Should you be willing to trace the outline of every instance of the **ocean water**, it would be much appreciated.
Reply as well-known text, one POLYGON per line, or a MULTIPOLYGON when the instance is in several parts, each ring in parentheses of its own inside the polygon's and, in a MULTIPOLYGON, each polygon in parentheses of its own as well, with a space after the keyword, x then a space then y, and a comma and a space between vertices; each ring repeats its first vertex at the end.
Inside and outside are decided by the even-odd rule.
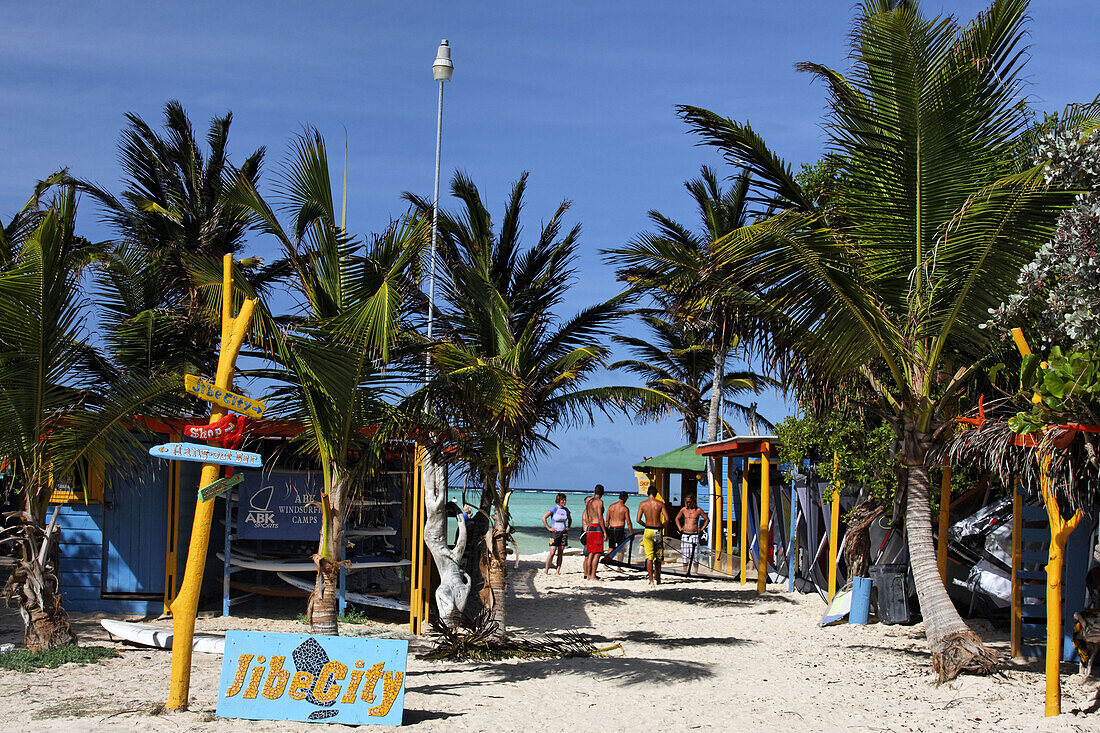
MULTIPOLYGON (((516 529, 514 535, 520 554, 525 555, 545 552, 549 547, 549 534, 542 525, 541 518, 553 506, 558 490, 516 489, 513 493, 509 505, 513 525, 516 529)), ((586 491, 564 491, 567 497, 566 507, 572 513, 573 525, 569 538, 570 547, 579 547, 580 522, 584 507, 584 498, 591 493, 586 491)), ((631 492, 627 501, 633 522, 638 506, 645 497, 635 492, 631 492)), ((460 505, 462 500, 462 489, 451 487, 448 497, 460 505)), ((466 502, 477 506, 479 492, 467 490, 466 502)), ((618 501, 618 492, 604 494, 605 505, 618 501)), ((702 497, 702 509, 709 511, 709 497, 702 497)), ((448 536, 454 538, 453 524, 448 536)))

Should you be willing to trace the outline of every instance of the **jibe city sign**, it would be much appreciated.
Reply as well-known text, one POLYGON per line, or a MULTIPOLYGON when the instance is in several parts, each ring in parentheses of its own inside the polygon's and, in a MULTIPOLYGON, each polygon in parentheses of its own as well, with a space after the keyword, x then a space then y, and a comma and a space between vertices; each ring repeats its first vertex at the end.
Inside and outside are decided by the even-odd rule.
POLYGON ((408 641, 400 640, 236 631, 229 631, 226 636, 216 713, 220 717, 356 724, 401 725, 408 641))
POLYGON ((218 387, 209 382, 194 375, 188 375, 184 376, 185 386, 187 392, 205 401, 219 405, 233 411, 258 419, 262 417, 267 405, 262 401, 249 398, 218 387))
POLYGON ((151 456, 173 460, 255 468, 262 467, 262 459, 259 454, 237 450, 214 447, 193 443, 169 443, 151 447, 148 452, 151 456))

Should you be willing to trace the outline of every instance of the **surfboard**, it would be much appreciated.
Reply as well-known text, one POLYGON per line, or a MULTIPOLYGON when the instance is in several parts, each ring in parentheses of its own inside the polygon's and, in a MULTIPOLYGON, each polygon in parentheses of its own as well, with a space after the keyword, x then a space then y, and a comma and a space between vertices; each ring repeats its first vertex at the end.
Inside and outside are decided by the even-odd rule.
MULTIPOLYGON (((172 628, 140 623, 127 622, 108 619, 103 619, 99 622, 112 638, 118 638, 138 645, 161 649, 171 649, 174 635, 172 628)), ((220 634, 194 633, 192 648, 196 651, 222 655, 226 637, 220 634)))
MULTIPOLYGON (((362 605, 374 606, 399 611, 407 612, 411 609, 407 602, 385 598, 379 596, 349 591, 345 591, 345 599, 350 602, 362 605)), ((312 591, 314 587, 313 582, 279 571, 278 577, 295 588, 312 591)))
MULTIPOLYGON (((317 568, 313 561, 278 560, 247 557, 232 553, 229 560, 231 565, 248 569, 272 572, 315 572, 317 568)), ((411 566, 411 561, 406 559, 390 560, 377 559, 361 560, 352 559, 345 567, 349 571, 400 567, 411 566)), ((224 553, 219 552, 216 557, 225 561, 224 553)))

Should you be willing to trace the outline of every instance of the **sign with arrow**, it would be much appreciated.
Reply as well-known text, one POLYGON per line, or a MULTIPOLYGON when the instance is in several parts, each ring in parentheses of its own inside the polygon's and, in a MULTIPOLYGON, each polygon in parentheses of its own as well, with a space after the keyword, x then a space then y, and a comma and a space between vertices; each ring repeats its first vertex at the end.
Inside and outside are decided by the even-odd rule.
POLYGON ((203 501, 208 501, 227 492, 229 489, 243 481, 245 475, 238 473, 228 477, 220 478, 204 487, 199 490, 199 498, 203 501))
POLYGON ((216 404, 238 413, 258 419, 262 417, 266 408, 266 403, 234 393, 228 390, 219 388, 213 384, 197 376, 188 374, 184 376, 185 386, 187 392, 205 401, 216 404))
POLYGON ((259 454, 236 450, 214 447, 193 443, 168 443, 152 447, 148 450, 150 455, 170 460, 177 460, 202 463, 257 468, 262 467, 262 458, 259 454))

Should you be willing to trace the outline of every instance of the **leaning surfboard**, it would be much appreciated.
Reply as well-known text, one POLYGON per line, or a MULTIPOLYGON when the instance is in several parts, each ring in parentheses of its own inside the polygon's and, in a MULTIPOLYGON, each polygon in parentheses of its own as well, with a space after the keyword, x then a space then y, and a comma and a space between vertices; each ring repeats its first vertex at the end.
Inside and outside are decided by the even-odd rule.
MULTIPOLYGON (((399 611, 406 612, 410 610, 409 603, 379 596, 349 591, 345 591, 345 599, 350 602, 362 605, 374 606, 399 611)), ((315 583, 283 572, 278 572, 278 577, 288 584, 299 589, 312 591, 315 583)))
MULTIPOLYGON (((138 623, 126 622, 109 619, 103 619, 99 622, 112 638, 118 638, 138 645, 161 649, 171 649, 173 640, 173 628, 138 623)), ((222 655, 226 637, 221 634, 195 633, 192 646, 195 651, 222 655)))

